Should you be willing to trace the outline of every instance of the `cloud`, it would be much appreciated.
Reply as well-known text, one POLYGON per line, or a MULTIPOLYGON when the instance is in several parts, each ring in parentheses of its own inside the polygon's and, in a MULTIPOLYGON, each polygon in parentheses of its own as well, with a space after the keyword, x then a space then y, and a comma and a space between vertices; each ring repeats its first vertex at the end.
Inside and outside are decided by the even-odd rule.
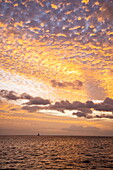
POLYGON ((113 99, 107 97, 104 101, 104 103, 106 103, 112 105, 113 105, 113 99))
POLYGON ((92 113, 91 108, 98 111, 113 111, 113 99, 107 98, 104 100, 104 102, 98 104, 94 104, 94 102, 92 101, 88 101, 85 103, 83 103, 79 101, 75 101, 71 103, 67 100, 65 101, 63 101, 63 100, 59 102, 55 102, 55 103, 54 105, 50 105, 50 108, 55 108, 53 109, 60 108, 66 109, 68 110, 72 110, 76 109, 81 111, 84 112, 88 113, 92 113))
POLYGON ((50 104, 50 101, 48 99, 44 99, 40 97, 33 97, 29 100, 30 101, 25 104, 30 105, 46 105, 50 104))
POLYGON ((19 98, 18 94, 13 91, 1 90, 0 91, 0 96, 4 98, 7 98, 9 100, 15 100, 19 99, 19 98))
POLYGON ((50 105, 50 108, 55 109, 61 108, 64 109, 69 109, 71 105, 71 104, 67 99, 66 101, 62 100, 63 101, 57 102, 56 101, 54 105, 50 105))
POLYGON ((22 93, 20 96, 21 99, 31 99, 32 97, 32 96, 26 93, 22 93))
POLYGON ((93 108, 94 106, 94 105, 93 101, 87 101, 86 103, 86 107, 89 108, 93 108))
POLYGON ((101 114, 103 115, 96 115, 95 118, 106 118, 113 119, 113 115, 101 114))
POLYGON ((90 126, 89 127, 85 127, 81 126, 72 125, 68 128, 63 129, 69 131, 82 132, 92 132, 93 135, 93 132, 96 132, 100 130, 99 128, 90 126))
POLYGON ((108 114, 110 113, 101 115, 100 116, 101 112, 97 116, 93 115, 93 112, 94 110, 99 111, 108 112, 112 112, 113 110, 113 103, 112 105, 113 99, 107 98, 101 103, 97 104, 96 104, 92 101, 86 101, 86 103, 83 103, 79 101, 75 101, 71 103, 68 100, 64 101, 63 100, 59 102, 54 102, 56 103, 52 105, 52 103, 49 107, 49 109, 51 109, 58 110, 58 108, 60 112, 61 108, 64 113, 66 109, 67 110, 75 110, 78 112, 73 112, 72 115, 76 115, 78 117, 84 117, 88 119, 97 118, 107 118, 112 119, 113 116, 110 114, 108 114))
POLYGON ((90 136, 88 135, 92 136, 93 133, 93 137, 95 135, 96 136, 98 135, 101 136, 99 135, 106 136, 104 135, 108 136, 112 136, 113 135, 113 131, 111 130, 104 130, 94 126, 86 126, 88 127, 84 126, 70 125, 72 126, 70 126, 67 128, 62 129, 71 133, 70 134, 72 133, 70 132, 74 132, 75 135, 86 135, 90 136))
POLYGON ((91 113, 92 115, 92 110, 88 108, 78 108, 79 111, 77 112, 73 112, 73 115, 76 115, 78 117, 84 117, 90 119, 88 118, 92 118, 91 113), (89 116, 89 114, 90 114, 90 115, 89 116))
POLYGON ((73 89, 79 90, 83 85, 83 83, 79 80, 73 81, 75 82, 70 82, 60 81, 60 82, 55 80, 51 80, 52 86, 55 87, 65 88, 65 87, 69 88, 70 87, 73 89))
MULTIPOLYGON (((30 100, 26 103, 22 103, 26 106, 24 106, 20 109, 26 110, 29 112, 35 112, 38 110, 56 110, 60 112, 65 113, 66 110, 75 111, 71 114, 74 116, 75 115, 78 117, 83 117, 87 119, 98 118, 104 118, 113 119, 113 115, 108 113, 102 114, 101 112, 113 112, 113 99, 107 97, 103 102, 96 104, 92 101, 86 101, 86 103, 83 103, 79 101, 73 101, 72 103, 67 100, 66 101, 62 100, 63 101, 56 102, 53 104, 51 104, 50 100, 41 98, 42 97, 34 97, 26 93, 18 94, 13 91, 4 90, 0 90, 0 96, 9 100, 16 100, 20 99, 22 100, 26 99, 30 100), (96 111, 100 111, 97 115, 93 114, 94 109, 96 111), (36 105, 34 106, 28 106, 30 105, 36 105), (43 106, 38 106, 41 105, 43 106)), ((0 102, 2 102, 1 99, 0 102)))
POLYGON ((99 119, 104 118, 113 119, 113 115, 104 114, 98 115, 94 116, 96 115, 92 115, 87 113, 80 112, 76 112, 75 114, 75 112, 72 114, 78 117, 83 117, 88 119, 101 118, 99 119))
POLYGON ((13 91, 4 90, 0 90, 0 96, 9 100, 14 100, 23 99, 21 100, 26 99, 28 99, 30 101, 24 104, 33 105, 33 104, 36 105, 45 105, 50 104, 50 101, 48 99, 44 99, 40 97, 34 97, 26 93, 24 93, 20 94, 20 95, 13 91))
POLYGON ((84 103, 77 101, 73 101, 75 102, 71 103, 67 100, 65 101, 63 100, 59 102, 55 102, 55 104, 50 106, 50 108, 54 108, 54 109, 59 108, 68 109, 66 110, 71 110, 81 108, 85 108, 86 107, 84 103))
POLYGON ((75 109, 82 108, 86 108, 86 104, 79 101, 74 101, 72 104, 72 108, 75 109))
POLYGON ((20 109, 27 110, 29 112, 35 112, 41 108, 37 106, 24 106, 20 109))
POLYGON ((113 19, 113 5, 111 0, 111 2, 109 1, 105 3, 103 3, 102 7, 103 11, 103 15, 106 15, 103 17, 107 17, 109 19, 113 19))
POLYGON ((86 113, 80 112, 77 112, 75 113, 72 114, 75 115, 78 117, 86 117, 86 113))
POLYGON ((94 100, 98 99, 99 100, 104 100, 102 99, 106 97, 106 93, 104 88, 100 86, 99 82, 95 81, 93 78, 87 82, 86 83, 87 91, 88 89, 88 94, 89 98, 93 99, 94 100))
POLYGON ((101 104, 95 104, 93 108, 98 111, 113 111, 113 105, 108 104, 104 103, 99 103, 101 104))

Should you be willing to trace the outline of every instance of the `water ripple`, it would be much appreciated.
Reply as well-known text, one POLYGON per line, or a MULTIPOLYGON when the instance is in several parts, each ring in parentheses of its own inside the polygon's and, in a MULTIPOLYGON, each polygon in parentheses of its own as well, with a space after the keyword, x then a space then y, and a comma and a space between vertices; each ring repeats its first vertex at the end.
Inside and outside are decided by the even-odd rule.
POLYGON ((0 149, 1 153, 0 160, 0 169, 60 169, 75 169, 79 170, 83 169, 95 169, 102 170, 107 169, 109 170, 113 168, 113 138, 109 137, 70 137, 48 136, 39 136, 41 137, 33 136, 0 136, 0 149))

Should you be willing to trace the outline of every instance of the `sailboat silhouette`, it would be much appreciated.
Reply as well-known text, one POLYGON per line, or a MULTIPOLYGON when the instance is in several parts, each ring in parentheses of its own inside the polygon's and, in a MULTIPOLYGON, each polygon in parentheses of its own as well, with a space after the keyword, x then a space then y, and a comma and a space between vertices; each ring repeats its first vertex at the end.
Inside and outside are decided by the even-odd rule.
POLYGON ((39 132, 37 135, 38 136, 40 136, 39 132))

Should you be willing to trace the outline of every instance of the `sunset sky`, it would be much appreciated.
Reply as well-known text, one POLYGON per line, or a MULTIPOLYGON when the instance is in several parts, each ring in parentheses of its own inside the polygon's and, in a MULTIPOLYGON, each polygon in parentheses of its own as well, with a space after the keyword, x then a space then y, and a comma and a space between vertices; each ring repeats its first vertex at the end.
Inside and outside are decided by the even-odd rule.
POLYGON ((102 135, 113 136, 113 0, 0 0, 0 135, 34 135, 39 132, 44 135, 102 135))

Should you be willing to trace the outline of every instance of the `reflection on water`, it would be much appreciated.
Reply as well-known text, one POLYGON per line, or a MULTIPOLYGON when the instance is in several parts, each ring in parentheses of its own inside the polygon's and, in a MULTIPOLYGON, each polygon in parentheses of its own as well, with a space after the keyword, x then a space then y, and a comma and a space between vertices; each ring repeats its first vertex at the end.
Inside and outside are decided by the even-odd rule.
POLYGON ((79 137, 53 136, 0 136, 0 148, 1 152, 0 161, 0 169, 10 168, 11 169, 78 169, 100 169, 102 170, 107 169, 109 170, 113 168, 113 138, 111 137, 79 137))

